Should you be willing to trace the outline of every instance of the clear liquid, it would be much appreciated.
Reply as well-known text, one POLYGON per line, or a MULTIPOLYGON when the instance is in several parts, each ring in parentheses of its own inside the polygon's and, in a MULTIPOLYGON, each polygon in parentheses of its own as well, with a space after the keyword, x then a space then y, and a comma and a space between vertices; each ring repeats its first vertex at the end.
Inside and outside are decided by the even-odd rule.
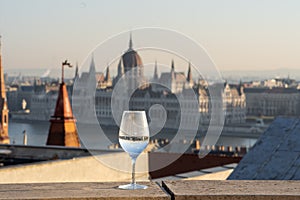
POLYGON ((119 142, 121 146, 132 158, 136 158, 146 147, 147 146, 149 141, 149 137, 147 136, 126 136, 122 135, 124 136, 119 136, 119 142))

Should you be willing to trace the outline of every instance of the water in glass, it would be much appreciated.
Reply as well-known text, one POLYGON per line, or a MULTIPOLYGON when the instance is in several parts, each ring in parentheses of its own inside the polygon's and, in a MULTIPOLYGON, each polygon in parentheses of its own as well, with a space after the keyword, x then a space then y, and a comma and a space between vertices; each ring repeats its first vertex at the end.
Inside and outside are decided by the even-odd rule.
POLYGON ((119 186, 120 189, 126 189, 130 190, 137 189, 146 189, 148 186, 136 184, 135 177, 135 166, 136 160, 140 153, 145 149, 149 142, 149 129, 146 117, 145 111, 124 111, 121 122, 119 133, 119 142, 124 151, 128 153, 131 158, 132 162, 132 181, 130 184, 124 185, 119 186))

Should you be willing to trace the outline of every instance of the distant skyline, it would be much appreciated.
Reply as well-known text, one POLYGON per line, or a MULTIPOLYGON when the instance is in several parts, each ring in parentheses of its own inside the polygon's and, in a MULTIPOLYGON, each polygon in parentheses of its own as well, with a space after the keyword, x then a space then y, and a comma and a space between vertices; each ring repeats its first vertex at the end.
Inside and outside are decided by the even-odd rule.
POLYGON ((5 69, 28 68, 39 68, 48 69, 56 68, 66 57, 72 62, 83 62, 90 52, 99 43, 120 32, 142 27, 159 27, 176 30, 194 39, 204 47, 221 71, 234 70, 269 70, 283 68, 295 69, 300 67, 300 14, 300 2, 296 0, 258 0, 244 1, 236 0, 222 1, 213 0, 205 1, 197 0, 185 1, 181 0, 149 1, 128 0, 122 1, 76 0, 28 0, 24 1, 10 0, 0 0, 0 33, 2 37, 2 45, 3 65, 5 69))

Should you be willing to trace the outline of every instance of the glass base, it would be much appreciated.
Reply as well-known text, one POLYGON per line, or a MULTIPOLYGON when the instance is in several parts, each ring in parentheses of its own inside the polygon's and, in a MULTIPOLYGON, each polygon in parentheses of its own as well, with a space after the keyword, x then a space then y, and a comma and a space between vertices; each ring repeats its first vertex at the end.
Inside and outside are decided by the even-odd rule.
POLYGON ((133 183, 129 184, 123 185, 118 186, 119 189, 128 190, 132 190, 143 189, 147 189, 148 187, 148 186, 136 184, 132 184, 133 183))

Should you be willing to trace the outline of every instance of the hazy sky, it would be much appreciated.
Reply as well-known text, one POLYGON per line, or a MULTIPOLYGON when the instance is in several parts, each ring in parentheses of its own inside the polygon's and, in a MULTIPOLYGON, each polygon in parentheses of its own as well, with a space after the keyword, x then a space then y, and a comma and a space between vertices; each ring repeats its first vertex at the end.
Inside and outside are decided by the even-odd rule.
POLYGON ((133 0, 114 1, 84 0, 0 0, 0 33, 2 37, 2 44, 3 63, 6 68, 52 68, 58 65, 63 59, 68 58, 72 61, 82 62, 91 50, 99 43, 114 34, 139 27, 147 27, 151 26, 167 28, 177 30, 191 37, 204 46, 217 65, 222 70, 254 70, 282 68, 296 68, 300 66, 300 0, 282 0, 209 0, 205 1, 197 0, 153 0, 149 1, 133 0))

